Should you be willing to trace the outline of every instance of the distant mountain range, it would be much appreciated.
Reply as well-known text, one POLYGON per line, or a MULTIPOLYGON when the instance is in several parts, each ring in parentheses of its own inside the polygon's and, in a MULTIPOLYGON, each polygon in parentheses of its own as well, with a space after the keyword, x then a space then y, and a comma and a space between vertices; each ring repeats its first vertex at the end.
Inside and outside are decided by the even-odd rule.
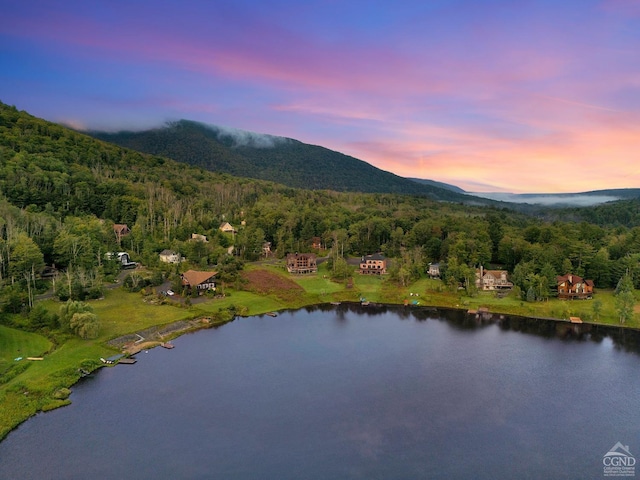
POLYGON ((566 194, 536 194, 480 193, 468 192, 454 185, 427 179, 405 178, 380 169, 364 161, 320 146, 306 144, 294 139, 205 124, 187 120, 167 123, 164 127, 141 131, 121 131, 116 133, 93 131, 84 132, 98 139, 145 153, 161 156, 216 172, 237 176, 271 181, 295 188, 320 189, 369 193, 394 193, 425 196, 435 200, 478 205, 489 205, 527 211, 540 207, 572 207, 589 206, 617 200, 640 198, 640 189, 618 189, 566 194))
POLYGON ((583 192, 579 193, 545 194, 524 194, 502 193, 482 193, 464 192, 467 194, 503 202, 519 204, 525 204, 552 207, 585 207, 615 201, 640 198, 640 188, 629 188, 627 189, 613 189, 583 192))

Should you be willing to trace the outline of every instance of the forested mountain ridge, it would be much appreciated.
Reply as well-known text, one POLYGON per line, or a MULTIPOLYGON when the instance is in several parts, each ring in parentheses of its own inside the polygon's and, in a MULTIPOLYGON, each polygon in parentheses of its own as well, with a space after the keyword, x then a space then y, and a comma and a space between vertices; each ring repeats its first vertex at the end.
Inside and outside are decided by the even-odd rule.
POLYGON ((180 120, 159 128, 136 132, 125 131, 114 133, 89 131, 87 134, 108 142, 150 154, 159 155, 209 170, 244 177, 273 181, 295 188, 322 189, 368 193, 396 193, 426 196, 435 200, 449 201, 479 205, 498 205, 498 202, 467 195, 460 189, 450 188, 430 182, 414 181, 377 168, 359 159, 319 146, 311 145, 292 139, 223 128, 186 120, 180 120))

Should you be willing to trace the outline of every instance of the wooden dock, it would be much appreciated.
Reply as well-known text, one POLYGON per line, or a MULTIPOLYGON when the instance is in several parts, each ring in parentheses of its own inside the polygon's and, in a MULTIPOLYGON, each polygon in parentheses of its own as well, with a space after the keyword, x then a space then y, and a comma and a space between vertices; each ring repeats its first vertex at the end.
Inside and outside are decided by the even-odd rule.
POLYGON ((118 362, 118 364, 135 364, 137 360, 133 358, 121 358, 118 362))

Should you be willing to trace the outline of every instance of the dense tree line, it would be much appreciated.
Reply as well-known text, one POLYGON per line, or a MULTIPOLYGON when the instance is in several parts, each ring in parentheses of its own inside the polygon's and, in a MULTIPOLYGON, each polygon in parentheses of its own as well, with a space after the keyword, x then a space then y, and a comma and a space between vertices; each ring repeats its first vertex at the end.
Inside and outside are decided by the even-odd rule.
MULTIPOLYGON (((429 262, 442 262, 445 280, 452 285, 470 281, 478 265, 506 268, 525 299, 540 299, 550 296, 557 275, 571 273, 595 280, 596 287, 613 288, 626 273, 635 289, 640 287, 640 223, 631 213, 632 200, 588 209, 579 221, 561 221, 556 210, 551 219, 526 215, 508 210, 437 202, 421 197, 392 194, 368 194, 296 189, 262 181, 242 179, 206 171, 105 143, 0 104, 0 273, 2 310, 8 313, 31 309, 35 293, 45 288, 44 267, 55 265, 58 273, 50 279, 63 299, 83 300, 99 294, 103 281, 119 271, 118 263, 105 257, 107 252, 128 251, 137 262, 173 275, 176 268, 160 264, 157 254, 167 248, 182 253, 191 268, 205 268, 225 262, 231 246, 238 260, 254 261, 262 255, 264 242, 271 242, 271 250, 280 258, 289 252, 310 251, 312 239, 319 237, 336 270, 343 271, 343 258, 381 252, 393 259, 392 277, 404 285, 423 274, 429 262), (620 218, 632 220, 613 226, 587 219, 589 215, 615 216, 617 204, 620 218), (127 224, 132 232, 120 239, 113 232, 113 223, 127 224), (218 228, 224 220, 237 227, 237 234, 223 234, 218 228), (208 242, 191 241, 192 232, 207 236, 208 242)), ((81 332, 92 334, 89 314, 79 316, 89 327, 81 332)))

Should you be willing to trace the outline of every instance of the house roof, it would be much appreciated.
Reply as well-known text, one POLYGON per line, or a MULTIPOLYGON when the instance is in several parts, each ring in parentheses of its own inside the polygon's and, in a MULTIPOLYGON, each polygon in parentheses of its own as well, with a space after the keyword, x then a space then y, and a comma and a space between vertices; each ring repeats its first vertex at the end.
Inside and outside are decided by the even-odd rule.
POLYGON ((560 284, 568 281, 570 284, 583 283, 584 279, 580 276, 569 273, 567 274, 562 276, 558 276, 557 279, 557 283, 560 284))
POLYGON ((114 224, 113 227, 114 231, 120 232, 129 230, 128 226, 125 224, 114 224))
POLYGON ((503 274, 507 275, 507 271, 505 270, 484 270, 484 276, 488 275, 489 274, 495 277, 499 277, 503 274))
POLYGON ((198 285, 205 282, 210 279, 218 273, 214 271, 202 271, 188 270, 182 274, 183 284, 193 286, 198 285))
POLYGON ((160 251, 160 255, 166 256, 175 255, 176 253, 175 251, 167 249, 166 249, 161 252, 160 251))

